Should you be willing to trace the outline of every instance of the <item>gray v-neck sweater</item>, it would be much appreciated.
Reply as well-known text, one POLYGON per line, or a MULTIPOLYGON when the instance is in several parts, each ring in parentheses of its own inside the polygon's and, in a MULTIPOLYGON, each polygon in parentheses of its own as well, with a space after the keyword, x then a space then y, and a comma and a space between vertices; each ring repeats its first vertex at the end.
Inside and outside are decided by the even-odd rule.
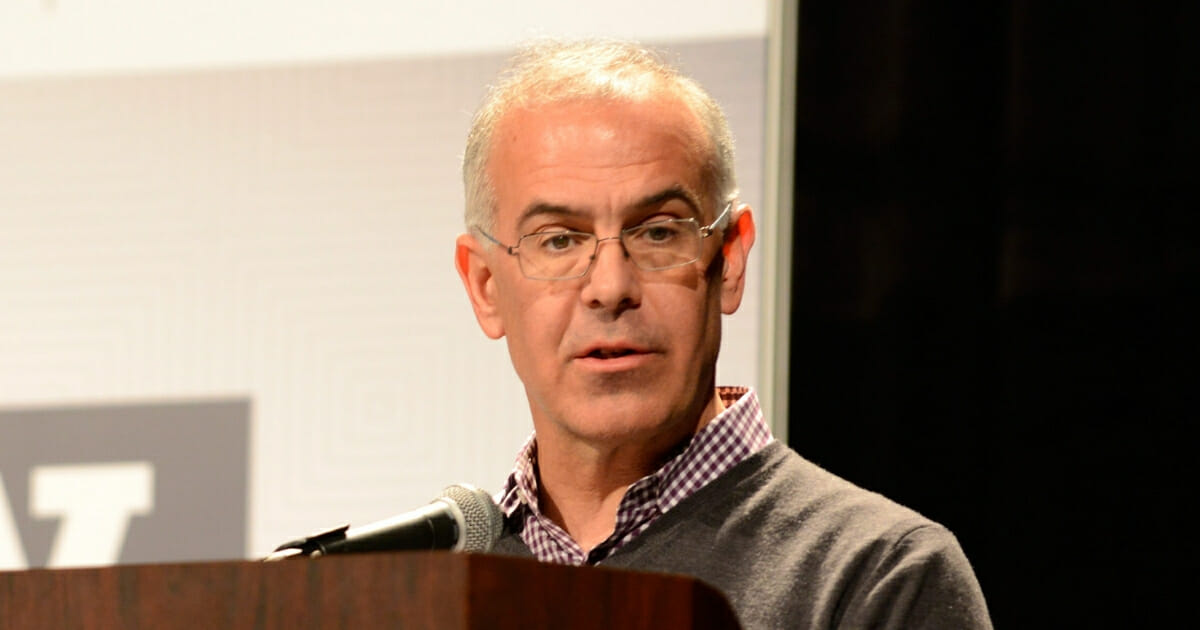
MULTIPOLYGON (((683 501, 602 562, 604 566, 691 575, 713 585, 726 595, 745 629, 770 628, 991 628, 983 596, 972 570, 956 539, 947 529, 875 493, 866 491, 812 464, 781 443, 772 443, 683 501)), ((496 554, 532 556, 517 533, 506 532, 494 549, 496 554)))

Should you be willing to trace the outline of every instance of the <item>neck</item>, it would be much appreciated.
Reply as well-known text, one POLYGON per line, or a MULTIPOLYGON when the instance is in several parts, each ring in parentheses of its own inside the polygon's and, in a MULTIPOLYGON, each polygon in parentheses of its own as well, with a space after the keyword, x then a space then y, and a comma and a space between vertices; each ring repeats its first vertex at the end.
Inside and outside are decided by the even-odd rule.
POLYGON ((654 472, 676 453, 678 447, 725 409, 716 392, 704 409, 698 422, 681 435, 666 435, 654 440, 632 440, 620 443, 587 441, 552 431, 538 431, 538 468, 541 509, 544 514, 562 527, 584 550, 590 550, 610 536, 615 528, 617 510, 628 487, 638 480, 654 472))

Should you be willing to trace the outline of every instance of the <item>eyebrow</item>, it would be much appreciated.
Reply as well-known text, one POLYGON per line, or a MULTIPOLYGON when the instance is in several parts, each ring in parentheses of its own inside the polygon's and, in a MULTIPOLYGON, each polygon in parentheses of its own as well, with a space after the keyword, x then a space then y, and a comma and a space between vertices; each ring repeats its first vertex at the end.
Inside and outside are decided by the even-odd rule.
MULTIPOLYGON (((640 211, 660 205, 668 201, 677 200, 684 202, 699 218, 702 214, 695 198, 685 188, 678 186, 673 186, 656 193, 646 196, 629 206, 640 211)), ((589 214, 583 210, 569 206, 541 201, 535 201, 524 210, 518 219, 518 226, 524 225, 527 221, 535 217, 548 215, 556 217, 571 218, 580 218, 585 217, 589 214)))
POLYGON ((527 207, 518 219, 517 225, 520 226, 525 224, 529 220, 536 217, 550 215, 548 216, 571 218, 579 218, 585 216, 586 212, 564 205, 545 202, 535 202, 527 207))
POLYGON ((673 186, 660 192, 647 196, 633 206, 640 209, 649 208, 660 205, 668 201, 677 200, 684 202, 698 217, 702 214, 697 200, 685 189, 679 186, 673 186))

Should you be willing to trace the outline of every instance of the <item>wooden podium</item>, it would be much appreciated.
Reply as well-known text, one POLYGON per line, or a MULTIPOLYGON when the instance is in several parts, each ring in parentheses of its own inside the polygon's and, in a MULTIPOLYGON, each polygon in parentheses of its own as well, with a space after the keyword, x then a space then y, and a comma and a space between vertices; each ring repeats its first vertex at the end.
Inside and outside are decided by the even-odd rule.
POLYGON ((0 629, 81 628, 101 630, 197 628, 246 629, 344 628, 467 629, 501 628, 628 629, 738 628, 726 599, 714 589, 691 578, 590 567, 566 567, 498 556, 441 552, 406 552, 333 556, 266 563, 249 561, 118 566, 114 567, 0 572, 0 629))

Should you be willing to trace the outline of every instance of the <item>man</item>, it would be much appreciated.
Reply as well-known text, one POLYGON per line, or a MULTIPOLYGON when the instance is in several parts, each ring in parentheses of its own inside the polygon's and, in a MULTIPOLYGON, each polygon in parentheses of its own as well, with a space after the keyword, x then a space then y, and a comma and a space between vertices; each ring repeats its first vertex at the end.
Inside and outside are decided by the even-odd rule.
POLYGON ((745 627, 990 628, 980 588, 954 537, 940 525, 815 467, 772 438, 753 389, 715 386, 722 315, 737 311, 756 229, 750 208, 737 202, 731 137, 720 109, 700 87, 635 46, 610 42, 544 43, 526 50, 488 96, 473 122, 464 159, 468 230, 456 242, 456 264, 480 326, 490 338, 506 338, 513 365, 525 387, 535 429, 501 495, 507 530, 496 551, 560 563, 592 564, 689 574, 711 583, 726 594, 745 627))

